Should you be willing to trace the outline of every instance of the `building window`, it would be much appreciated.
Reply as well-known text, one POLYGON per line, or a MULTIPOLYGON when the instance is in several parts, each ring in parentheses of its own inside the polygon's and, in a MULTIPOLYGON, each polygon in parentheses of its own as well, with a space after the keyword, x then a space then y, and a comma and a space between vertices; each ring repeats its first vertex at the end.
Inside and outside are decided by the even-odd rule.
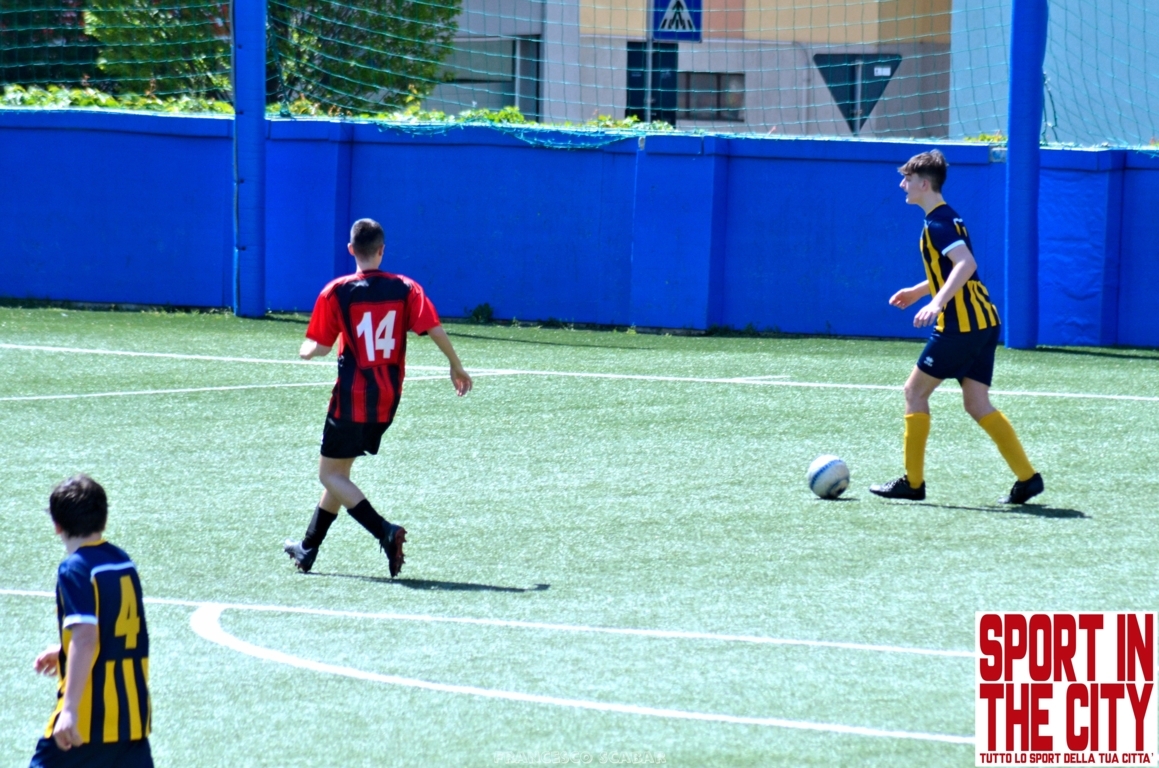
POLYGON ((678 72, 678 117, 691 120, 744 122, 745 77, 744 73, 720 73, 678 72))
POLYGON ((515 93, 516 105, 526 119, 538 121, 540 117, 540 43, 538 38, 520 38, 516 40, 515 93))
POLYGON ((630 41, 627 47, 627 83, 628 87, 625 117, 636 117, 643 122, 650 116, 653 121, 663 121, 675 126, 677 114, 677 74, 678 44, 653 42, 652 47, 651 76, 651 89, 648 88, 648 73, 647 42, 630 41))
POLYGON ((462 38, 454 41, 454 49, 444 62, 438 77, 441 82, 424 102, 424 109, 438 109, 453 114, 472 108, 496 110, 515 105, 528 120, 538 120, 540 112, 540 44, 538 38, 462 38))

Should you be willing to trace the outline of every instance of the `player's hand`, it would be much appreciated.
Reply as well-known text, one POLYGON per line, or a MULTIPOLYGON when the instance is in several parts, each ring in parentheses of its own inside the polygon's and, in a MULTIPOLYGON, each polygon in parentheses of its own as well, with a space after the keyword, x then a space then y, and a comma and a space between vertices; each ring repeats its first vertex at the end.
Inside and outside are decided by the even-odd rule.
POLYGON ((913 321, 914 327, 921 328, 929 325, 935 322, 938 316, 944 309, 935 301, 931 301, 928 305, 919 310, 913 321))
POLYGON ((76 713, 67 708, 62 710, 57 719, 52 736, 60 749, 66 751, 75 746, 81 746, 84 742, 78 729, 76 713))
POLYGON ((47 675, 56 675, 59 670, 59 663, 60 645, 49 647, 36 658, 34 665, 34 669, 38 674, 47 675))
POLYGON ((922 297, 925 291, 917 291, 912 288, 904 288, 893 294, 889 300, 889 304, 900 309, 906 309, 922 297))
POLYGON ((473 380, 463 368, 459 367, 452 367, 450 372, 451 380, 459 397, 468 393, 473 388, 473 380))

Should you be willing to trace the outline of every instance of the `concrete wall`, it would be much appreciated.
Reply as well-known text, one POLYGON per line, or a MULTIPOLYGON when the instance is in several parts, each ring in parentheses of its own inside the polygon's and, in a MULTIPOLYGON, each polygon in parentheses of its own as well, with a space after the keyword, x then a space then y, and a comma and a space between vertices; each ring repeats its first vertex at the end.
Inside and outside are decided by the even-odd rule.
MULTIPOLYGON (((904 204, 895 167, 928 143, 739 138, 681 135, 637 137, 555 132, 503 133, 483 126, 426 132, 323 120, 268 120, 266 296, 271 310, 309 310, 322 284, 353 267, 344 247, 350 220, 371 215, 387 227, 387 267, 421 281, 445 316, 460 316, 486 301, 499 317, 697 329, 720 325, 792 332, 905 337, 923 335, 885 301, 895 289, 923 279, 917 248, 922 212, 904 204)), ((232 270, 231 122, 225 119, 77 112, 0 111, 0 211, 0 297, 217 307, 229 305, 232 270)), ((1159 276, 1152 250, 1159 239, 1159 220, 1151 209, 1159 194, 1159 158, 1121 150, 1048 150, 1043 152, 1040 284, 1040 343, 1159 346, 1159 322, 1150 288, 1159 276)), ((945 194, 969 224, 982 278, 1002 308, 1005 167, 985 145, 940 143, 952 166, 945 194)))

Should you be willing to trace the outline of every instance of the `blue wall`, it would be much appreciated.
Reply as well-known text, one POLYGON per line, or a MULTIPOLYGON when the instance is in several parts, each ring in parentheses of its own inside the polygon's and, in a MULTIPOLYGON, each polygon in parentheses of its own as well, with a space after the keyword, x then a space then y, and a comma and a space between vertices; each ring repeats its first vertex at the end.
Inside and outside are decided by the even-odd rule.
POLYGON ((1134 346, 1159 346, 1159 302, 1156 298, 1155 286, 1159 285, 1159 260, 1156 256, 1159 236, 1159 157, 1136 153, 1127 155, 1122 197, 1123 203, 1120 248, 1118 335, 1117 343, 1134 346))
MULTIPOLYGON (((420 280, 445 316, 460 316, 486 301, 500 317, 696 329, 717 325, 798 332, 901 337, 924 336, 909 323, 916 308, 902 313, 885 304, 891 292, 924 279, 917 253, 922 211, 905 203, 895 168, 927 143, 671 136, 628 137, 600 146, 564 150, 539 146, 482 126, 419 134, 337 121, 270 120, 267 149, 266 299, 272 310, 309 310, 322 284, 353 267, 344 245, 350 220, 369 215, 385 224, 388 240, 387 268, 420 280)), ((228 306, 232 295, 232 124, 230 119, 88 112, 0 111, 0 232, 0 296, 187 306, 228 306)), ((1159 195, 1159 160, 1146 154, 1111 150, 1044 150, 1040 218, 1040 343, 1159 346, 1159 314, 1146 288, 1159 278, 1159 261, 1147 256, 1159 240, 1159 219, 1149 210, 1159 195)), ((942 145, 952 166, 945 196, 969 224, 982 276, 1001 308, 1003 300, 1004 167, 984 145, 942 145)), ((554 142, 583 141, 565 134, 550 134, 554 142)))
POLYGON ((231 118, 197 118, 93 112, 0 112, 0 295, 105 302, 221 307, 230 304, 232 225, 231 118))

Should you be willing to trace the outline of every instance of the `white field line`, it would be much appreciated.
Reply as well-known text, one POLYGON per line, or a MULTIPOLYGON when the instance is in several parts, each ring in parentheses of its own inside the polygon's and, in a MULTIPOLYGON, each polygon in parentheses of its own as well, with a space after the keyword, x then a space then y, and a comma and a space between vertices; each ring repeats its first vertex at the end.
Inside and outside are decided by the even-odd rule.
MULTIPOLYGON (((102 392, 96 393, 0 397, 1 402, 63 400, 110 397, 122 397, 142 395, 159 395, 268 389, 333 386, 334 381, 320 382, 286 383, 255 385, 241 385, 210 387, 102 392)), ((408 377, 406 381, 442 380, 443 377, 408 377)))
POLYGON ((895 738, 972 745, 973 737, 917 732, 884 730, 864 727, 772 718, 763 718, 704 713, 557 697, 460 685, 439 683, 371 672, 309 660, 249 643, 225 632, 220 623, 221 614, 227 608, 223 605, 207 604, 198 608, 189 620, 195 633, 208 641, 253 657, 311 671, 397 686, 493 699, 662 718, 829 732, 851 735, 884 738, 895 738))
MULTIPOLYGON (((826 648, 859 651, 973 659, 976 655, 971 651, 940 650, 901 646, 776 638, 756 636, 646 629, 605 627, 490 619, 376 612, 372 613, 301 607, 239 603, 224 603, 167 598, 147 597, 145 603, 184 606, 198 608, 212 604, 230 610, 308 615, 367 620, 457 624, 561 632, 620 635, 683 640, 826 648)), ((54 597, 53 593, 21 590, 0 589, 0 595, 39 597, 54 597)))
MULTIPOLYGON (((770 377, 729 377, 723 378, 557 371, 489 368, 481 368, 472 372, 472 376, 534 376, 686 383, 702 383, 843 390, 871 390, 900 392, 902 388, 897 385, 853 384, 822 382, 805 382, 774 380, 770 377)), ((93 354, 259 364, 306 365, 334 365, 333 361, 307 361, 154 353, 12 344, 0 343, 0 349, 5 349, 77 354, 93 354)), ((1114 395, 1083 393, 1007 390, 991 390, 991 394, 1005 396, 1141 402, 1159 402, 1159 396, 1114 395)), ((446 366, 407 365, 411 370, 444 371, 446 366)), ((955 393, 955 388, 937 390, 944 393, 955 393)))
MULTIPOLYGON (((25 345, 6 343, 0 343, 0 349, 6 349, 22 351, 36 351, 56 353, 102 355, 218 362, 231 362, 257 364, 327 366, 335 366, 334 359, 305 361, 298 359, 270 359, 166 353, 158 353, 82 348, 61 347, 37 345, 25 345)), ((432 366, 410 365, 410 369, 443 370, 443 366, 432 366)))
POLYGON ((788 379, 789 375, 761 375, 757 376, 735 377, 730 380, 738 383, 747 382, 757 382, 769 380, 779 380, 788 379))
MULTIPOLYGON (((851 735, 931 741, 959 744, 973 744, 973 737, 880 729, 774 718, 760 718, 695 712, 573 699, 440 683, 380 674, 312 661, 251 644, 226 633, 220 625, 221 614, 226 610, 315 615, 327 617, 465 624, 556 631, 632 635, 659 638, 806 646, 856 650, 974 658, 971 652, 933 650, 879 645, 793 640, 749 636, 552 624, 528 622, 383 613, 371 613, 268 605, 220 603, 166 598, 145 598, 145 603, 196 608, 190 620, 192 629, 206 640, 254 657, 313 671, 392 685, 505 700, 665 718, 831 732, 851 735)), ((0 588, 0 595, 46 598, 54 598, 53 592, 0 588)))

